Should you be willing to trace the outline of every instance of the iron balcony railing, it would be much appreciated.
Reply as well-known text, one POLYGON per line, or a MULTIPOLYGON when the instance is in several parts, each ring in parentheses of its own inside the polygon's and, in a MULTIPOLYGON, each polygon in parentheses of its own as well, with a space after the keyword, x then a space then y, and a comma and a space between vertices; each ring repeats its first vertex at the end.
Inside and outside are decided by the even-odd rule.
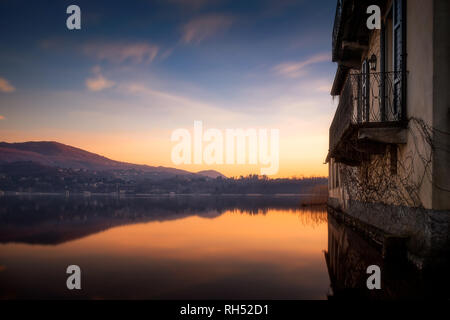
POLYGON ((330 129, 330 152, 334 150, 348 129, 359 127, 378 127, 398 125, 402 124, 405 117, 405 109, 403 95, 404 72, 377 72, 375 73, 368 73, 350 74, 348 75, 339 99, 339 103, 332 123, 330 129))

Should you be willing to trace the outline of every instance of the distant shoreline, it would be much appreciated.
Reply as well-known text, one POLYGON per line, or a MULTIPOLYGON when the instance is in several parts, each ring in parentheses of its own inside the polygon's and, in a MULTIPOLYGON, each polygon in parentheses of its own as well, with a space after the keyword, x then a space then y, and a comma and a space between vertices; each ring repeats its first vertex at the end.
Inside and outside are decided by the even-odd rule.
POLYGON ((298 196, 305 197, 312 196, 315 194, 302 193, 294 194, 260 194, 250 193, 228 194, 199 193, 153 193, 137 194, 127 193, 123 194, 117 193, 90 193, 70 192, 70 194, 53 192, 54 193, 38 192, 26 192, 4 191, 0 196, 62 196, 69 197, 73 196, 80 197, 105 196, 116 197, 165 197, 188 196, 197 196, 201 197, 210 196, 218 196, 231 197, 235 196, 256 197, 272 196, 273 197, 291 197, 298 196))

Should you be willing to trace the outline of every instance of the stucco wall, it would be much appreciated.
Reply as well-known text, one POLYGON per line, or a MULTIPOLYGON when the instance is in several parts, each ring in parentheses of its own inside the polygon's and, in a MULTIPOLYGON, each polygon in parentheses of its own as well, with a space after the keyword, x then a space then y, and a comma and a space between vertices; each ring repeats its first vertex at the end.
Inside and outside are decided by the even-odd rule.
MULTIPOLYGON (((412 194, 412 190, 415 184, 420 200, 419 208, 411 208, 409 204, 397 203, 388 199, 369 201, 358 201, 357 197, 348 197, 343 188, 336 188, 330 191, 329 205, 365 222, 393 234, 409 236, 408 249, 413 256, 420 257, 433 261, 448 255, 449 251, 450 217, 450 175, 450 141, 448 133, 450 132, 450 40, 450 0, 407 0, 406 34, 407 56, 407 119, 417 119, 409 121, 407 143, 398 146, 398 165, 407 167, 397 170, 400 180, 405 177, 411 178, 413 186, 401 189, 412 194), (424 133, 423 126, 432 134, 433 144, 437 149, 433 151, 424 133)), ((369 48, 362 59, 369 57, 374 53, 379 58, 379 32, 372 32, 369 48)), ((387 155, 372 156, 371 160, 386 157, 387 155)), ((350 168, 357 173, 359 168, 350 168)), ((388 66, 390 59, 385 59, 388 66)))
MULTIPOLYGON (((419 199, 418 204, 426 209, 441 210, 450 210, 450 204, 450 169, 450 144, 448 134, 436 134, 436 129, 446 133, 450 132, 450 90, 448 89, 450 81, 450 68, 449 27, 450 1, 446 0, 407 0, 406 13, 406 42, 407 82, 406 107, 407 117, 410 121, 407 133, 407 143, 398 145, 398 180, 403 182, 404 191, 409 192, 419 199), (435 140, 430 143, 427 134, 431 134, 435 140), (439 149, 432 151, 432 144, 439 149)), ((375 30, 371 32, 368 50, 362 55, 362 61, 375 53, 378 60, 377 71, 380 72, 380 32, 375 30)), ((392 71, 389 67, 392 63, 392 37, 387 36, 386 71, 392 71)), ((343 194, 341 188, 330 187, 330 197, 341 198, 343 194)), ((380 202, 396 204, 393 200, 385 199, 380 202)), ((410 205, 405 203, 396 203, 398 205, 410 205)))
POLYGON ((433 192, 433 208, 440 210, 450 210, 450 176, 450 136, 447 134, 450 133, 450 43, 450 0, 434 0, 434 16, 433 59, 434 63, 433 74, 433 101, 433 106, 434 110, 433 123, 435 129, 437 129, 434 135, 435 142, 437 147, 433 158, 433 177, 434 181, 433 192))
MULTIPOLYGON (((408 0, 406 9, 407 13, 406 22, 407 28, 406 32, 407 58, 407 95, 406 99, 407 111, 407 118, 413 118, 422 119, 427 125, 432 126, 433 122, 433 1, 413 0, 408 0)), ((408 131, 407 144, 399 147, 399 162, 405 163, 413 167, 409 171, 414 173, 414 179, 420 188, 419 193, 421 201, 424 207, 428 209, 433 209, 432 198, 432 164, 425 163, 420 159, 423 157, 427 158, 431 156, 431 151, 423 138, 423 134, 415 124, 410 122, 408 131)))

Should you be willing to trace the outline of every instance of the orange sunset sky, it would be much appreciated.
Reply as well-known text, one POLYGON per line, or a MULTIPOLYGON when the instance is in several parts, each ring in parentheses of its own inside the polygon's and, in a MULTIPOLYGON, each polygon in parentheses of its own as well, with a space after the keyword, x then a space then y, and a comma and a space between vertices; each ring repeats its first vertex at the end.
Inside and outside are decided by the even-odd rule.
POLYGON ((327 166, 323 164, 328 150, 328 130, 336 105, 329 94, 335 69, 331 61, 331 33, 335 2, 330 0, 328 5, 301 1, 249 1, 245 3, 220 1, 176 1, 139 2, 120 7, 114 4, 102 5, 99 1, 82 3, 82 30, 70 31, 65 26, 66 13, 64 1, 49 9, 32 3, 29 12, 22 12, 20 5, 9 4, 7 9, 0 7, 0 17, 10 31, 1 35, 4 40, 0 44, 0 141, 12 142, 35 141, 55 141, 81 148, 120 161, 177 168, 194 171, 215 169, 228 176, 259 174, 261 165, 175 165, 171 160, 171 150, 176 143, 171 141, 172 131, 183 127, 192 133, 194 121, 201 120, 205 128, 230 129, 280 129, 279 172, 272 177, 309 176, 327 176, 327 166), (11 19, 20 13, 23 19, 11 19))

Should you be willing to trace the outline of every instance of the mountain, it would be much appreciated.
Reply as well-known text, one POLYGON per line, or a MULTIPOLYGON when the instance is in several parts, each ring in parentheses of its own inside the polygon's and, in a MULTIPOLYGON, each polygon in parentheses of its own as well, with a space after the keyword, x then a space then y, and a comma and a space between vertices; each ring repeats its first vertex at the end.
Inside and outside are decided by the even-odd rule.
POLYGON ((198 175, 200 175, 215 179, 215 178, 219 177, 224 178, 226 178, 226 176, 215 170, 205 170, 197 172, 198 175))
POLYGON ((159 166, 158 167, 145 165, 140 165, 112 160, 103 156, 74 147, 60 143, 51 141, 42 141, 40 142, 34 142, 12 143, 0 142, 0 164, 4 164, 18 162, 32 162, 51 167, 79 169, 84 169, 94 171, 125 170, 129 170, 138 171, 155 175, 172 176, 178 175, 185 176, 194 176, 197 174, 183 170, 159 166))
POLYGON ((42 193, 79 194, 88 195, 92 194, 137 195, 207 194, 215 195, 230 194, 237 194, 241 195, 250 194, 298 194, 307 192, 317 185, 327 185, 327 179, 319 177, 303 178, 285 178, 269 179, 255 175, 233 179, 227 178, 219 172, 212 170, 201 171, 196 173, 165 167, 158 167, 121 162, 112 160, 94 153, 70 146, 55 142, 36 142, 10 143, 0 142, 0 195, 22 193, 42 193))

